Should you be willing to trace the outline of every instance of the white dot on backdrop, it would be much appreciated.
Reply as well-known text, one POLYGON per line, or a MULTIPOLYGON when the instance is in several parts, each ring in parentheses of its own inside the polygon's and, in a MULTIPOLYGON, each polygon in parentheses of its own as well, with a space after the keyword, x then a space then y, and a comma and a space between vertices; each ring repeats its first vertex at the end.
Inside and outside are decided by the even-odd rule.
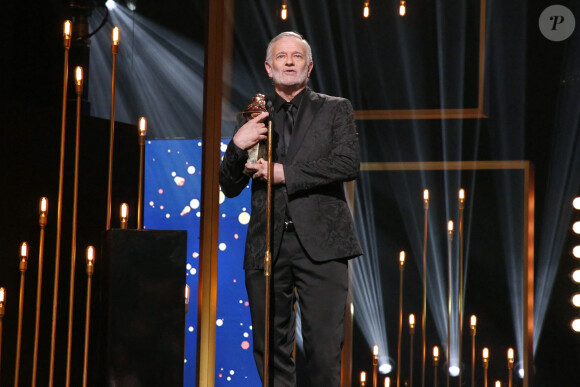
POLYGON ((186 269, 189 270, 192 268, 191 264, 188 263, 186 266, 186 269))
POLYGON ((162 211, 164 209, 164 205, 160 205, 159 209, 160 208, 162 211))
POLYGON ((221 251, 225 251, 226 249, 226 245, 225 243, 221 243, 219 244, 219 248, 221 251))
POLYGON ((231 381, 231 377, 229 376, 226 378, 228 382, 231 381))
POLYGON ((192 326, 191 325, 188 329, 189 332, 193 332, 194 331, 194 327, 192 326))
POLYGON ((197 252, 193 252, 192 255, 193 258, 197 258, 199 255, 199 253, 197 252))
POLYGON ((198 144, 198 146, 202 146, 202 142, 198 142, 197 146, 198 144))
POLYGON ((200 217, 201 213, 199 212, 197 212, 196 215, 198 217, 200 217))
POLYGON ((171 216, 168 212, 165 216, 168 220, 171 216))
POLYGON ((238 221, 242 224, 248 224, 250 219, 250 214, 246 212, 241 212, 238 217, 238 221))
POLYGON ((234 375, 235 373, 235 371, 234 370, 230 370, 229 374, 230 372, 230 375, 234 375))
POLYGON ((200 203, 198 199, 192 199, 189 204, 192 209, 196 209, 199 208, 200 203))
POLYGON ((154 201, 150 201, 149 204, 152 208, 154 205, 154 201))
POLYGON ((220 327, 223 326, 223 319, 217 319, 216 324, 216 325, 220 327))
POLYGON ((177 176, 176 172, 174 170, 171 174, 172 178, 173 177, 177 176))
POLYGON ((239 300, 239 303, 242 304, 243 302, 243 300, 239 300))
POLYGON ((243 335, 246 339, 247 338, 249 337, 249 334, 246 332, 244 332, 243 335))
POLYGON ((190 273, 191 275, 195 275, 197 272, 195 268, 191 268, 193 269, 190 269, 190 273))
POLYGON ((226 214, 224 213, 220 216, 222 216, 222 218, 226 218, 226 214))
POLYGON ((227 145, 222 142, 220 146, 221 152, 225 152, 227 148, 227 145))
POLYGON ((194 166, 189 166, 187 170, 188 173, 190 174, 194 174, 196 170, 194 166))

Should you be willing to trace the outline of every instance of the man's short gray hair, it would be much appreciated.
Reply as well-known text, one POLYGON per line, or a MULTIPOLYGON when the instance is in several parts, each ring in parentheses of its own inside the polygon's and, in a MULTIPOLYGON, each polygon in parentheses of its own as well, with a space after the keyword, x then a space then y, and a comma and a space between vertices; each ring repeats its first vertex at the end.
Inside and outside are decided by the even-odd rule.
POLYGON ((312 51, 310 46, 306 39, 304 39, 302 35, 296 32, 289 31, 283 32, 278 35, 271 40, 267 48, 266 55, 266 61, 272 66, 272 47, 274 43, 283 38, 290 37, 300 40, 304 44, 306 48, 307 54, 307 66, 309 66, 312 61, 312 51))

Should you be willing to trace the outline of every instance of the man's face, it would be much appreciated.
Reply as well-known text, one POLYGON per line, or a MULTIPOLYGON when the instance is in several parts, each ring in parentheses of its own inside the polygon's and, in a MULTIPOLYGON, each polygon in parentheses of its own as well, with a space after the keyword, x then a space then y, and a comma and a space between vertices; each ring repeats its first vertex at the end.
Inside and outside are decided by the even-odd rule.
POLYGON ((313 66, 313 62, 307 63, 307 54, 305 45, 298 39, 291 37, 285 37, 273 43, 272 50, 272 55, 271 64, 266 61, 265 66, 268 74, 273 80, 275 86, 290 87, 302 87, 306 86, 308 78, 313 66))

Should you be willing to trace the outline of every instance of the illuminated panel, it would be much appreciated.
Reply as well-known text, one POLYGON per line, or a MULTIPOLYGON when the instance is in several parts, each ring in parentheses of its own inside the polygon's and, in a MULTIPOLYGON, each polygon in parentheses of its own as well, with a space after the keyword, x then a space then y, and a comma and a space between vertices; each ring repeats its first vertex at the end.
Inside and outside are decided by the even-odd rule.
MULTIPOLYGON (((187 259, 187 282, 191 290, 189 308, 185 325, 186 342, 184 372, 185 386, 195 386, 196 376, 196 357, 198 273, 201 179, 201 140, 155 140, 147 141, 145 158, 144 225, 146 229, 188 230, 187 259)), ((244 281, 243 256, 250 202, 250 190, 248 186, 236 199, 226 199, 220 192, 220 210, 218 268, 218 279, 216 333, 216 364, 215 386, 256 386, 260 383, 252 352, 252 335, 250 314, 244 281)), ((224 140, 221 147, 222 155, 229 140, 224 140)))

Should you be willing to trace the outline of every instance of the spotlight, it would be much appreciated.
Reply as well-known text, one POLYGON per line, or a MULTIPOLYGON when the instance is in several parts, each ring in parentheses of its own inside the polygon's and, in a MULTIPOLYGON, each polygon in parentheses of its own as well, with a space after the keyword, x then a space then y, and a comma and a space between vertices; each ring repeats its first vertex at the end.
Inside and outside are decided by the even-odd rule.
POLYGON ((573 207, 578 210, 580 210, 580 197, 577 197, 573 199, 573 207))
POLYGON ((580 332, 580 319, 576 319, 574 320, 573 320, 571 325, 573 330, 576 332, 580 332))
POLYGON ((384 363, 379 365, 379 372, 384 375, 385 374, 389 374, 392 370, 392 365, 388 363, 384 363))
POLYGON ((525 375, 525 372, 523 367, 520 367, 518 370, 518 375, 520 379, 523 379, 525 375))
POLYGON ((460 372, 460 368, 459 367, 454 365, 449 367, 449 374, 454 377, 458 376, 460 372))
POLYGON ((580 283, 580 269, 573 271, 572 277, 575 283, 580 283))
POLYGON ((133 1, 128 1, 127 4, 127 8, 131 11, 135 11, 136 9, 136 3, 133 1))
POLYGON ((573 225, 573 230, 576 234, 580 234, 580 221, 576 221, 573 225))
POLYGON ((575 307, 580 307, 580 294, 575 294, 572 299, 572 302, 575 307))
POLYGON ((117 5, 116 5, 115 1, 111 0, 107 0, 105 4, 105 5, 109 11, 111 11, 115 9, 117 5))
POLYGON ((572 252, 574 257, 576 258, 580 258, 580 245, 573 247, 573 252, 572 252))

